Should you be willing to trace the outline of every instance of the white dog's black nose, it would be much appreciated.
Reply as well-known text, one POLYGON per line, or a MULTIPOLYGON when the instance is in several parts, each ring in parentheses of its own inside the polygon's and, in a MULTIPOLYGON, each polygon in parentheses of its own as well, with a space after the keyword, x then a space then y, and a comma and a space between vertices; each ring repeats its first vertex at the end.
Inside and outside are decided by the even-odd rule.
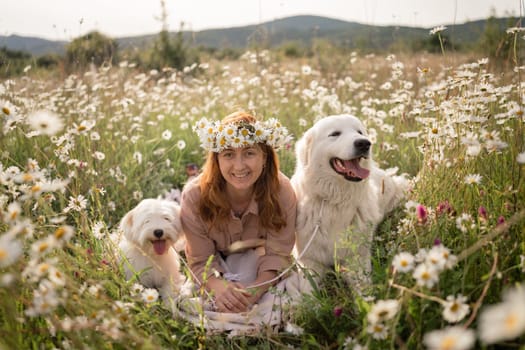
POLYGON ((155 229, 153 233, 154 233, 155 237, 160 238, 163 236, 163 230, 161 229, 155 229))
POLYGON ((370 148, 371 144, 371 143, 369 140, 365 139, 359 139, 355 141, 354 142, 354 146, 359 154, 363 154, 368 152, 370 148))

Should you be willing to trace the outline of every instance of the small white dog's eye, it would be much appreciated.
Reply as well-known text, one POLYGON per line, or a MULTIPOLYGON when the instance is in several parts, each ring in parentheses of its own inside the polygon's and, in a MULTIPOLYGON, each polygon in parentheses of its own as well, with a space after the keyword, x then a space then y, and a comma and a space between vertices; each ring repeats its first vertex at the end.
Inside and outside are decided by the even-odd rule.
POLYGON ((358 133, 361 135, 365 134, 363 132, 359 130, 358 133))
POLYGON ((334 131, 328 135, 330 136, 328 137, 337 137, 341 135, 341 131, 334 131))
POLYGON ((170 220, 170 218, 168 217, 164 217, 164 221, 165 220, 169 222, 170 220))

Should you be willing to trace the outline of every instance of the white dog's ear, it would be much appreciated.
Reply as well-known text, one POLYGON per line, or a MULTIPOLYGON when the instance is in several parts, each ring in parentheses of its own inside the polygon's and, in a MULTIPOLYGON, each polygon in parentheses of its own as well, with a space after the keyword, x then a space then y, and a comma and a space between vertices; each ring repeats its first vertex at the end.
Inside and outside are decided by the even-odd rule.
POLYGON ((131 210, 122 218, 120 224, 120 228, 124 234, 126 234, 132 230, 133 222, 133 211, 135 210, 131 210))
POLYGON ((313 138, 312 132, 309 130, 296 142, 296 156, 297 166, 303 168, 307 167, 309 162, 310 155, 311 145, 313 138))

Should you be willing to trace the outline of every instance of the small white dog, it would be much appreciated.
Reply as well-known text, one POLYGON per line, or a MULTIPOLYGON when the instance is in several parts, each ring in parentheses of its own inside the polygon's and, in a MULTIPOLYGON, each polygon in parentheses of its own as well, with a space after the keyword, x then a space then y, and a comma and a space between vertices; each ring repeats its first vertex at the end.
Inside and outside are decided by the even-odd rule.
POLYGON ((167 302, 176 298, 185 279, 180 270, 179 257, 173 245, 183 237, 180 219, 180 208, 177 202, 160 199, 144 199, 123 217, 120 223, 120 228, 123 235, 120 242, 119 247, 127 260, 124 264, 125 273, 128 280, 135 274, 139 274, 139 281, 146 287, 158 289, 163 301, 167 302))
POLYGON ((394 176, 381 169, 372 161, 371 144, 364 126, 358 118, 350 115, 337 115, 323 118, 314 124, 296 143, 296 168, 291 180, 298 199, 298 209, 296 225, 296 243, 294 254, 302 265, 316 272, 321 276, 337 263, 346 270, 344 277, 352 285, 358 288, 367 284, 371 270, 371 259, 370 248, 373 238, 373 232, 388 212, 392 210, 404 196, 409 181, 402 176, 394 176))

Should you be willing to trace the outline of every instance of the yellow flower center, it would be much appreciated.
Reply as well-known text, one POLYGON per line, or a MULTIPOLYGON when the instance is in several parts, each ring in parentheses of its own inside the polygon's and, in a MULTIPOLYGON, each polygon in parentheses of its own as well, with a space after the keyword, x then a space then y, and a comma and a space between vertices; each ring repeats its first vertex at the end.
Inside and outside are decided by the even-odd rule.
POLYGON ((26 172, 23 176, 23 180, 24 182, 28 182, 33 180, 33 176, 31 174, 27 173, 26 172))
POLYGON ((385 310, 383 310, 379 312, 378 315, 380 318, 383 318, 388 315, 388 312, 385 310))
POLYGON ((43 252, 48 249, 49 245, 48 243, 44 242, 43 243, 42 242, 38 248, 38 251, 41 252, 43 252))
POLYGON ((450 309, 453 312, 457 312, 459 309, 459 304, 454 302, 451 306, 450 309))
POLYGON ((373 328, 374 332, 379 333, 383 331, 383 326, 379 324, 375 324, 373 328))
POLYGON ((10 108, 8 108, 4 106, 3 108, 2 106, 2 112, 6 115, 10 115, 11 113, 9 109, 10 108))
POLYGON ((49 267, 50 266, 46 263, 43 263, 39 265, 38 269, 41 274, 42 274, 48 271, 49 267))
POLYGON ((510 314, 505 320, 504 325, 509 329, 513 329, 516 327, 518 320, 516 314, 510 314))
POLYGON ((54 234, 57 239, 61 239, 65 234, 66 232, 64 228, 65 227, 59 227, 55 232, 54 234))
POLYGON ((8 255, 7 251, 3 249, 0 249, 0 261, 3 260, 5 260, 8 255))
POLYGON ((456 339, 451 337, 447 337, 443 339, 440 349, 446 350, 453 349, 456 343, 456 339))

